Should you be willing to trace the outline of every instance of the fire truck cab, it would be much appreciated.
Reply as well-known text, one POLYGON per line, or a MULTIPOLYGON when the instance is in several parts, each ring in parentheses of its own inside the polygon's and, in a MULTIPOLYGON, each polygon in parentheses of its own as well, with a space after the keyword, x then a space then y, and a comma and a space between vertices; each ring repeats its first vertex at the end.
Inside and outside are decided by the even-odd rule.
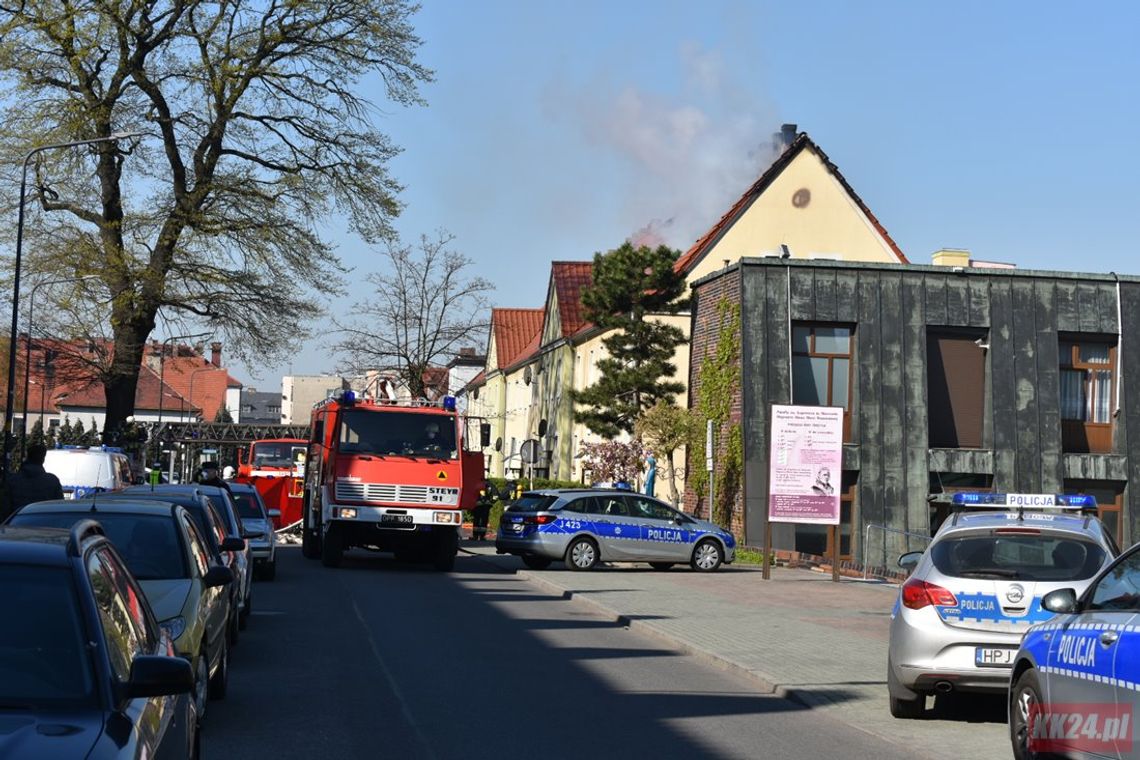
POLYGON ((280 438, 253 441, 247 450, 239 450, 239 465, 235 482, 251 484, 258 490, 268 509, 278 509, 281 515, 275 519, 275 529, 292 525, 301 520, 304 466, 308 443, 305 439, 280 438))
POLYGON ((399 561, 431 562, 437 570, 450 571, 454 565, 463 510, 472 508, 485 481, 482 448, 489 443, 489 425, 478 425, 478 440, 468 441, 467 428, 473 421, 457 414, 454 397, 446 397, 441 404, 358 399, 352 391, 344 391, 314 406, 305 467, 302 546, 305 557, 320 558, 327 567, 339 566, 345 550, 355 547, 394 553, 399 561))

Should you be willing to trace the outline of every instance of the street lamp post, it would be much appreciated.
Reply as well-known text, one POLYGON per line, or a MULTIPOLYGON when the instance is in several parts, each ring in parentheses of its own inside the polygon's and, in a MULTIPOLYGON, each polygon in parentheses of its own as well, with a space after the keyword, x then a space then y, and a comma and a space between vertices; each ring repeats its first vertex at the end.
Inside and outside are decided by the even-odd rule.
POLYGON ((27 402, 29 390, 31 355, 32 334, 34 327, 34 306, 36 294, 40 287, 68 283, 76 283, 91 279, 98 279, 92 275, 73 278, 62 278, 38 282, 33 287, 29 298, 27 332, 25 359, 24 400, 25 412, 21 420, 21 458, 25 457, 27 441, 27 402))
POLYGON ((25 211, 26 179, 28 166, 33 156, 42 151, 53 149, 61 149, 91 144, 114 141, 140 135, 143 133, 117 133, 109 136, 40 146, 34 148, 27 153, 22 164, 22 172, 19 196, 13 283, 12 309, 3 436, 3 459, 0 480, 6 482, 11 464, 15 379, 16 348, 18 337, 18 307, 22 254, 23 231, 25 211))

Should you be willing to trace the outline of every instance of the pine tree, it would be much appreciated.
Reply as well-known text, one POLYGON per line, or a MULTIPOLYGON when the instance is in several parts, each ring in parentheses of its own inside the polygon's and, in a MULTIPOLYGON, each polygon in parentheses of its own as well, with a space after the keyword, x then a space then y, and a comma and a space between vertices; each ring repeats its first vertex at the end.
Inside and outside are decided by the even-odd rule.
POLYGON ((65 416, 62 424, 59 428, 57 434, 57 440, 60 445, 69 445, 74 443, 73 437, 74 439, 73 428, 69 418, 65 416))
POLYGON ((221 405, 218 410, 213 421, 216 423, 233 423, 234 421, 229 409, 225 405, 221 405))
POLYGON ((686 386, 671 379, 677 370, 672 361, 675 349, 686 340, 681 329, 651 318, 655 315, 677 314, 688 310, 684 277, 673 270, 680 252, 663 246, 652 249, 627 243, 611 251, 594 255, 593 284, 582 292, 582 302, 586 318, 601 327, 612 331, 602 342, 609 355, 596 363, 601 375, 595 384, 572 395, 579 407, 576 417, 596 434, 612 438, 623 432, 632 433, 639 414, 661 400, 671 402, 686 386))
POLYGON ((47 445, 44 433, 44 428, 42 419, 38 419, 34 424, 29 435, 29 445, 47 445))

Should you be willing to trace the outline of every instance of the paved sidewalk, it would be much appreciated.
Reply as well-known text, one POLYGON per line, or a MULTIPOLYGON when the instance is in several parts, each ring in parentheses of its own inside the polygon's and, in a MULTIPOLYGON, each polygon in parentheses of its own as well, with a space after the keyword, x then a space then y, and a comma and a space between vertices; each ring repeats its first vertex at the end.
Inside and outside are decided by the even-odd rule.
POLYGON ((588 573, 568 571, 559 563, 544 571, 527 570, 517 558, 496 557, 492 545, 464 541, 463 549, 518 569, 518 575, 555 594, 566 597, 716 665, 745 673, 765 688, 876 735, 915 749, 917 756, 976 760, 1011 757, 1002 698, 964 696, 938 703, 925 720, 901 721, 889 715, 885 682, 889 613, 898 590, 894 585, 848 579, 833 584, 830 573, 774 568, 771 581, 764 581, 759 567, 730 566, 711 574, 697 573, 679 566, 667 572, 653 571, 646 565, 603 565, 588 573))

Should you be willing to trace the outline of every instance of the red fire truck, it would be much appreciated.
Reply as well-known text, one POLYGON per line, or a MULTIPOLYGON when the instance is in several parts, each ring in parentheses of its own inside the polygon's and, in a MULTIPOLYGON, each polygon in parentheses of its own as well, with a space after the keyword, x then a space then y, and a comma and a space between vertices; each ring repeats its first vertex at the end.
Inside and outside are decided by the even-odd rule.
POLYGON ((490 427, 457 414, 454 397, 445 397, 438 406, 423 402, 404 403, 356 398, 352 391, 343 391, 313 407, 304 485, 302 549, 305 557, 320 558, 325 566, 339 566, 344 551, 352 546, 396 553, 397 560, 431 562, 437 570, 450 571, 454 565, 463 510, 472 508, 485 481, 482 449, 489 441, 490 427), (477 429, 477 440, 468 440, 468 426, 477 429))
POLYGON ((301 520, 303 493, 304 462, 308 443, 302 439, 283 438, 258 440, 251 443, 248 450, 239 451, 239 465, 235 482, 251 484, 258 490, 267 509, 278 509, 282 515, 276 519, 275 529, 293 525, 301 520))

